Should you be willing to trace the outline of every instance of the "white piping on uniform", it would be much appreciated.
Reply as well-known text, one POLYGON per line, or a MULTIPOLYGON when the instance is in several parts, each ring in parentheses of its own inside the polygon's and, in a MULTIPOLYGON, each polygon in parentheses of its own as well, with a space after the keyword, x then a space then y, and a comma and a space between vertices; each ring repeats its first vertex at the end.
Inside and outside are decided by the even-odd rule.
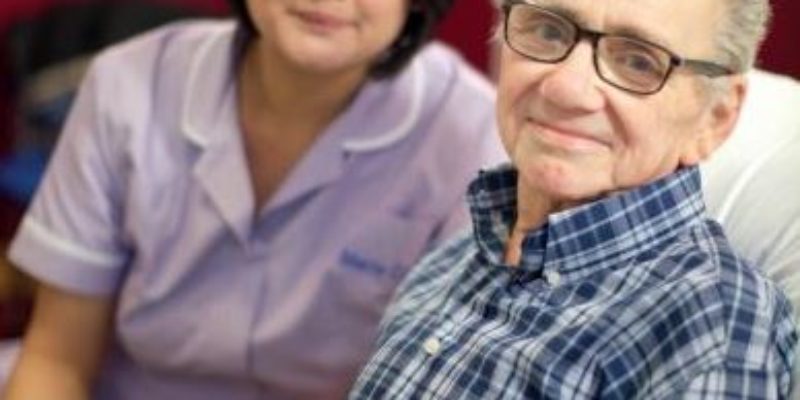
POLYGON ((107 268, 116 267, 124 260, 120 257, 115 255, 99 253, 90 251, 76 245, 50 232, 43 226, 29 216, 23 220, 21 231, 26 231, 43 242, 49 244, 55 250, 66 255, 97 266, 107 268))
POLYGON ((419 64, 419 60, 415 60, 411 65, 412 71, 412 88, 410 109, 404 120, 393 129, 386 133, 373 138, 353 140, 344 143, 343 146, 346 151, 355 152, 368 152, 378 150, 391 145, 403 139, 409 135, 417 121, 423 103, 424 75, 419 64))

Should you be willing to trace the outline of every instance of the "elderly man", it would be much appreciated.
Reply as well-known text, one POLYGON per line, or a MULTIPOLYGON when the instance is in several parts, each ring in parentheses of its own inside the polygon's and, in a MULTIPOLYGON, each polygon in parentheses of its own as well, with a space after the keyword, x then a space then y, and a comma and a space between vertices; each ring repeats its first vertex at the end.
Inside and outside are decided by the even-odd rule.
POLYGON ((384 321, 377 349, 350 394, 353 399, 582 398, 644 399, 686 398, 782 398, 788 396, 793 349, 797 340, 788 300, 758 270, 735 255, 718 224, 705 218, 697 163, 710 155, 728 136, 736 120, 747 86, 741 73, 751 66, 769 13, 767 0, 505 0, 502 5, 504 44, 501 51, 498 106, 499 131, 513 164, 483 173, 468 188, 475 229, 426 258, 399 289, 384 321))

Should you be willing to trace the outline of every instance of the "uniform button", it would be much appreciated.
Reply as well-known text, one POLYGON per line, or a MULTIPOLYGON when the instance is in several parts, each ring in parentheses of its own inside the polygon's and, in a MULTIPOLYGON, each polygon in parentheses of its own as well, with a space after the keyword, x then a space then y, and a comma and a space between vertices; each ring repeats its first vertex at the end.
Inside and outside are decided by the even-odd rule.
POLYGON ((558 286, 561 281, 561 275, 556 271, 554 271, 550 270, 552 271, 547 271, 545 274, 545 279, 548 283, 549 285, 554 286, 558 286))
POLYGON ((425 352, 432 356, 437 355, 441 349, 441 343, 439 339, 435 337, 430 337, 423 342, 423 347, 425 352))

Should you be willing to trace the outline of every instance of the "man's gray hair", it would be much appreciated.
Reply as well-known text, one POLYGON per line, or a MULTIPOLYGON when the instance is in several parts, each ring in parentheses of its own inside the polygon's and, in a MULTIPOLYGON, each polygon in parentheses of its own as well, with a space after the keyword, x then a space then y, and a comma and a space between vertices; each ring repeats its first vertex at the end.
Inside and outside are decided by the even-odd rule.
POLYGON ((721 59, 718 61, 738 72, 745 72, 754 66, 759 47, 766 35, 768 23, 771 15, 769 0, 719 0, 724 2, 726 16, 723 20, 718 32, 715 46, 721 59))

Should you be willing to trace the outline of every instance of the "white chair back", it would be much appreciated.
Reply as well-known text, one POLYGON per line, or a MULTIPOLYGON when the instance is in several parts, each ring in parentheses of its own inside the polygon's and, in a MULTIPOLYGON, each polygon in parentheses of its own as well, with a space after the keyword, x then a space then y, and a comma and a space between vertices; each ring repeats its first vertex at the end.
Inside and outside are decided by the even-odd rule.
MULTIPOLYGON (((729 238, 740 254, 757 265, 784 290, 794 307, 796 322, 800 323, 800 82, 781 76, 759 71, 749 73, 749 91, 733 136, 702 167, 705 195, 710 214, 722 223, 729 238)), ((800 400, 800 357, 800 347, 797 348, 793 378, 795 389, 793 399, 800 400)))

